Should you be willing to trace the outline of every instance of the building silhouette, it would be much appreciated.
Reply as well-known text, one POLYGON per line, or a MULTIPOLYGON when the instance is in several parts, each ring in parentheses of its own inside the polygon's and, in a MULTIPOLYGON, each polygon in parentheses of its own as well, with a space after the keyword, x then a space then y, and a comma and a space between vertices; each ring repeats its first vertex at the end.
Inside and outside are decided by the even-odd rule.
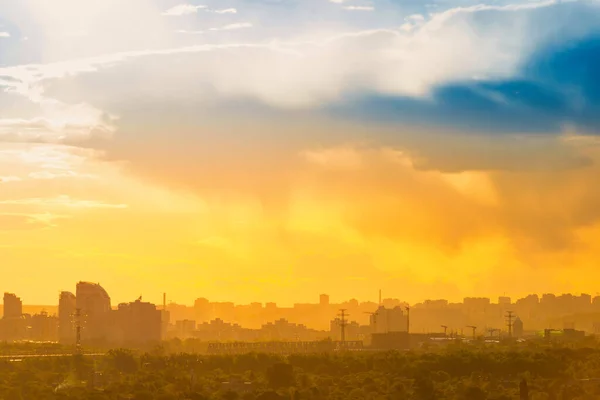
POLYGON ((99 343, 107 340, 110 331, 111 319, 111 301, 107 292, 98 284, 87 282, 79 282, 76 287, 76 307, 79 311, 81 315, 81 324, 82 328, 81 337, 82 341, 99 343))
POLYGON ((28 339, 35 341, 48 342, 53 342, 57 341, 59 321, 57 317, 49 315, 44 310, 41 313, 33 315, 29 320, 29 330, 28 339))
POLYGON ((76 298, 74 294, 70 292, 64 291, 60 293, 59 297, 58 316, 59 342, 65 344, 75 344, 75 325, 76 303, 76 298))
POLYGON ((21 299, 12 293, 4 293, 3 302, 4 302, 3 307, 3 318, 7 319, 16 318, 21 318, 23 313, 23 308, 21 299))
POLYGON ((182 320, 176 321, 175 326, 177 337, 181 339, 192 337, 196 328, 196 321, 192 320, 186 320, 182 320))
POLYGON ((516 317, 515 322, 514 320, 512 328, 513 330, 513 336, 519 338, 523 336, 524 332, 524 328, 522 320, 518 317, 516 317))
POLYGON ((385 308, 384 306, 380 306, 375 313, 370 316, 371 333, 378 333, 401 332, 407 331, 407 318, 400 306, 396 306, 393 308, 385 308))
POLYGON ((119 304, 118 309, 114 311, 115 317, 115 325, 113 335, 110 337, 115 341, 126 344, 132 344, 137 345, 141 344, 156 343, 160 341, 162 337, 162 321, 161 310, 158 310, 155 305, 138 299, 135 302, 119 304))

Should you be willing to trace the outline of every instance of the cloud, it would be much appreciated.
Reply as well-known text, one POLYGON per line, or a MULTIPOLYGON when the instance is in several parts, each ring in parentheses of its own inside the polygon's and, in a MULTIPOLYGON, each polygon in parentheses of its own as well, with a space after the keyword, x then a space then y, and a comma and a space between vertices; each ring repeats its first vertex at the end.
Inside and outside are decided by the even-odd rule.
POLYGON ((38 214, 32 213, 0 213, 0 231, 28 230, 33 229, 56 227, 55 222, 62 219, 67 219, 71 217, 63 215, 47 213, 38 214))
POLYGON ((0 32, 0 38, 10 38, 11 36, 12 35, 8 32, 0 32))
POLYGON ((212 11, 218 14, 235 14, 237 13, 237 9, 233 8, 229 8, 225 9, 219 9, 212 11))
POLYGON ((62 195, 52 198, 30 198, 22 199, 4 200, 0 201, 0 205, 27 205, 51 207, 55 206, 80 209, 93 208, 123 209, 129 207, 125 204, 114 204, 106 203, 90 200, 82 200, 74 199, 67 195, 62 195))
POLYGON ((247 28, 251 28, 253 25, 250 23, 232 23, 234 24, 230 24, 217 28, 212 28, 208 30, 215 31, 219 31, 234 30, 247 28))
POLYGON ((22 178, 15 176, 0 176, 0 183, 7 183, 14 182, 18 182, 22 180, 22 178))
POLYGON ((198 10, 207 8, 203 5, 181 4, 168 9, 162 15, 169 16, 180 16, 197 13, 198 10))
POLYGON ((355 11, 373 11, 375 8, 372 6, 346 6, 342 8, 346 9, 344 10, 355 11))
MULTIPOLYGON (((136 62, 154 76, 156 92, 175 89, 161 87, 165 67, 174 56, 186 60, 177 67, 180 77, 194 77, 194 86, 214 88, 211 96, 239 99, 254 99, 273 107, 290 108, 315 108, 369 94, 418 98, 428 105, 440 86, 464 82, 476 84, 482 80, 495 81, 512 77, 542 44, 549 43, 555 32, 561 31, 563 41, 593 29, 592 16, 598 16, 597 8, 582 4, 556 4, 545 2, 532 4, 504 6, 483 6, 453 9, 433 15, 427 22, 414 15, 407 18, 412 28, 379 29, 330 35, 321 39, 203 45, 122 53, 44 66, 32 66, 37 75, 46 77, 45 81, 95 72, 99 69, 126 68, 136 62), (564 21, 562 10, 569 6, 573 16, 581 16, 576 32, 564 21), (235 66, 241 63, 246 67, 241 73, 235 66), (137 61, 142 58, 152 59, 152 63, 137 61), (538 17, 544 19, 544 24, 538 24, 538 17), (489 24, 490 17, 494 19, 495 24, 489 24)), ((236 23, 211 29, 215 31, 249 27, 250 23, 236 23)), ((178 32, 201 34, 199 30, 183 29, 178 32)), ((3 71, 2 75, 15 76, 14 71, 3 71)), ((198 91, 198 97, 206 96, 207 90, 198 91)), ((39 86, 41 77, 34 80, 39 86)))
POLYGON ((211 9, 204 5, 180 4, 169 9, 162 14, 168 16, 182 16, 191 14, 195 14, 201 10, 212 13, 221 14, 237 14, 237 8, 215 9, 211 9))
POLYGON ((48 171, 37 171, 28 174, 28 177, 32 179, 45 180, 60 179, 65 178, 94 179, 98 179, 98 177, 94 175, 90 174, 83 174, 76 172, 72 171, 60 172, 59 173, 48 171))

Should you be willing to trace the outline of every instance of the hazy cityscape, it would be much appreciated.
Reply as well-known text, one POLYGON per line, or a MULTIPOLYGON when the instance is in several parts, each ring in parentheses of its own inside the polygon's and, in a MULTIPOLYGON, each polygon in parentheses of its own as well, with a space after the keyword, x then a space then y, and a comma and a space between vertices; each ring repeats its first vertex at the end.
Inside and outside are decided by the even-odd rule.
POLYGON ((600 400, 600 3, 595 0, 0 0, 0 267, 0 400, 600 400))
MULTIPOLYGON (((360 302, 354 299, 338 303, 332 302, 327 294, 321 294, 315 303, 295 304, 291 307, 278 307, 276 303, 238 305, 224 302, 213 302, 199 297, 192 306, 169 303, 165 293, 163 304, 156 305, 143 301, 142 297, 129 303, 112 304, 109 294, 98 283, 78 282, 74 293, 61 291, 57 306, 37 306, 38 312, 27 313, 22 299, 12 293, 4 293, 3 315, 0 325, 0 337, 7 341, 30 341, 122 346, 136 346, 174 339, 195 339, 208 342, 263 342, 267 341, 306 342, 325 340, 358 342, 369 347, 374 336, 383 336, 403 332, 425 338, 473 338, 480 337, 495 339, 508 336, 522 338, 539 336, 543 332, 563 332, 574 337, 600 333, 600 296, 563 294, 532 295, 514 300, 502 295, 494 301, 488 298, 465 298, 462 303, 450 303, 444 299, 430 300, 410 305, 395 298, 381 297, 379 302, 360 302)), ((386 345, 392 347, 405 345, 398 336, 386 345)))

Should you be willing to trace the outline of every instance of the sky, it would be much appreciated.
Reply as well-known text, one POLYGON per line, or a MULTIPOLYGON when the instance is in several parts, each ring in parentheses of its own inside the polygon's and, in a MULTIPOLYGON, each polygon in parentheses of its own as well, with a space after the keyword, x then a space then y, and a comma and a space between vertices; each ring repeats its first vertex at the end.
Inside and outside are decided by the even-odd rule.
POLYGON ((600 262, 600 1, 450 0, 196 0, 184 3, 179 0, 0 0, 0 290, 18 293, 26 304, 56 304, 59 290, 74 290, 77 280, 99 282, 117 303, 143 298, 160 303, 164 291, 171 301, 190 304, 198 297, 241 303, 274 301, 282 305, 317 301, 319 293, 329 293, 333 302, 349 299, 376 300, 380 288, 385 296, 413 302, 429 299, 562 292, 597 294, 600 262))

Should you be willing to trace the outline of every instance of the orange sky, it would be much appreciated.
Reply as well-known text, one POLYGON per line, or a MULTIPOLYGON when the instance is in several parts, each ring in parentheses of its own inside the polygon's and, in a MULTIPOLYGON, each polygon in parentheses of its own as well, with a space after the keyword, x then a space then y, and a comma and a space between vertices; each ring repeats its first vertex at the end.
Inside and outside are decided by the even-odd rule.
MULTIPOLYGON (((242 156, 242 149, 233 150, 229 168, 217 159, 187 159, 183 150, 181 163, 164 164, 158 157, 151 164, 143 159, 154 150, 141 151, 128 163, 108 159, 99 151, 61 145, 2 144, 0 155, 4 175, 0 203, 2 221, 0 255, 7 268, 1 289, 16 292, 28 303, 53 303, 59 290, 72 289, 77 280, 99 281, 118 302, 140 296, 159 303, 164 290, 172 301, 190 303, 197 297, 242 302, 274 300, 282 304, 315 300, 320 292, 329 293, 333 301, 352 298, 374 300, 380 287, 386 295, 412 301, 443 297, 457 299, 469 295, 522 295, 530 292, 568 291, 596 293, 591 276, 595 276, 600 226, 596 221, 598 193, 589 187, 599 168, 592 166, 555 170, 556 161, 578 155, 599 159, 598 149, 584 139, 565 136, 553 140, 552 151, 531 158, 531 168, 518 171, 470 170, 444 173, 445 165, 419 165, 409 152, 358 142, 329 147, 313 146, 278 151, 272 159, 266 149, 242 156)), ((471 156, 500 146, 483 142, 471 156)), ((181 145, 176 145, 165 154, 176 154, 181 145)), ((435 152, 435 140, 429 141, 429 151, 435 152)))
POLYGON ((116 303, 140 297, 160 303, 164 291, 172 301, 191 304, 196 297, 239 302, 316 302, 320 293, 330 293, 332 301, 377 299, 379 288, 387 296, 413 302, 431 298, 458 300, 465 296, 520 296, 535 292, 586 292, 595 296, 600 258, 600 143, 598 139, 597 30, 600 7, 588 2, 501 0, 489 4, 443 1, 415 2, 372 0, 367 8, 340 1, 310 0, 286 2, 205 0, 202 7, 173 0, 51 0, 8 0, 0 15, 0 290, 18 293, 27 304, 56 304, 59 290, 74 290, 77 280, 101 282, 116 303))

